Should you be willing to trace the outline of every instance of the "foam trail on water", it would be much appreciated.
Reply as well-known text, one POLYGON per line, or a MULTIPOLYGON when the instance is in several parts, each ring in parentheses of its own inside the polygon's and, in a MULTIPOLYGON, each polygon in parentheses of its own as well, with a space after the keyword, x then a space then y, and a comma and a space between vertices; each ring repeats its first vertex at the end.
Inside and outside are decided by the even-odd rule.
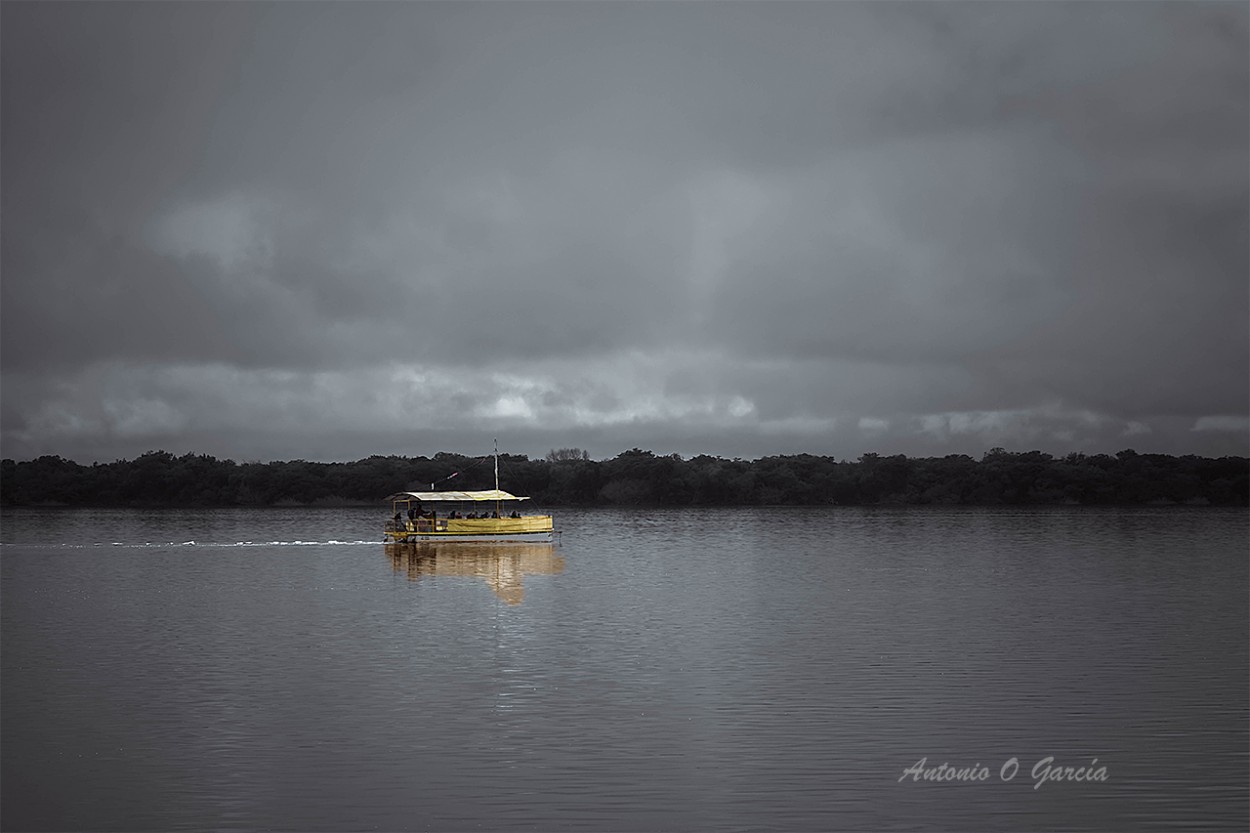
POLYGON ((220 542, 179 541, 163 542, 113 542, 33 544, 23 543, 0 543, 0 546, 19 546, 43 549, 89 549, 107 547, 128 549, 179 548, 211 548, 281 547, 290 546, 312 547, 325 546, 374 546, 381 542, 374 540, 345 540, 331 539, 323 541, 293 540, 220 542))

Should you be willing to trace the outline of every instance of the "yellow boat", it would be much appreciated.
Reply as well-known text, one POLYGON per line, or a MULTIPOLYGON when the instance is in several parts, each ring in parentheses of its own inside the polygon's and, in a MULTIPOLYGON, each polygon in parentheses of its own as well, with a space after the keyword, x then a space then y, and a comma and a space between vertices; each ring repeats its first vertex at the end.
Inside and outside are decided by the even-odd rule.
POLYGON ((529 497, 513 495, 499 489, 498 452, 495 448, 495 489, 476 491, 435 491, 419 492, 398 492, 386 498, 391 504, 392 518, 385 523, 384 539, 386 543, 450 542, 487 543, 551 543, 555 534, 552 515, 522 515, 514 506, 529 497))
POLYGON ((447 542, 537 543, 552 542, 555 535, 552 515, 522 515, 511 504, 530 499, 496 489, 480 491, 399 492, 388 497, 392 507, 392 517, 385 525, 384 534, 386 543, 447 542))

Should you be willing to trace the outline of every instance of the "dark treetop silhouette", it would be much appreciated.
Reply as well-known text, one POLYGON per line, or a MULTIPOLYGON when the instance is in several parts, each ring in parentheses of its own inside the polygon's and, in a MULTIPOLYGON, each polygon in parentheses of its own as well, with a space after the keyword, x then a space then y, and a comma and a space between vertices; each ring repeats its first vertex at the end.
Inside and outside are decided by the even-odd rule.
MULTIPOLYGON (((509 482, 544 505, 641 505, 710 506, 774 504, 801 505, 1179 504, 1237 506, 1250 505, 1250 461, 1241 457, 1208 458, 1137 453, 1128 449, 1113 455, 1070 454, 1059 459, 1038 451, 1012 453, 996 447, 978 460, 963 454, 930 459, 866 454, 853 463, 807 454, 761 458, 753 461, 706 456, 684 459, 677 455, 661 456, 636 448, 599 462, 574 449, 562 449, 536 461, 521 455, 499 455, 509 482)), ((376 505, 398 489, 421 487, 459 471, 458 489, 489 489, 492 472, 477 459, 443 451, 430 457, 374 456, 346 464, 301 461, 238 463, 209 456, 153 451, 134 459, 86 466, 53 455, 19 463, 6 458, 0 465, 0 501, 3 505, 166 506, 376 505)))

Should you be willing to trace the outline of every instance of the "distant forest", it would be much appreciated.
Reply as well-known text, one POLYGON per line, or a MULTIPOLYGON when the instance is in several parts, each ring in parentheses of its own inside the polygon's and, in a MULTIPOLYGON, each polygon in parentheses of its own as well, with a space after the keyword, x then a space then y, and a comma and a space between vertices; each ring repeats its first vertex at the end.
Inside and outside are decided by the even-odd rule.
MULTIPOLYGON (((1210 458, 1148 454, 1127 450, 1111 455, 1072 454, 1059 458, 1037 451, 1017 453, 995 448, 978 460, 963 454, 930 459, 866 454, 851 462, 807 454, 747 460, 661 455, 635 448, 608 460, 596 461, 579 449, 555 449, 542 459, 500 454, 501 487, 547 506, 897 505, 965 505, 1044 504, 1115 505, 1165 504, 1250 506, 1250 461, 1242 457, 1210 458)), ((134 459, 86 466, 54 455, 23 462, 0 461, 0 504, 11 506, 184 507, 377 505, 394 492, 406 490, 493 488, 493 460, 443 452, 427 457, 374 456, 350 463, 284 462, 237 462, 207 456, 153 451, 134 459)))

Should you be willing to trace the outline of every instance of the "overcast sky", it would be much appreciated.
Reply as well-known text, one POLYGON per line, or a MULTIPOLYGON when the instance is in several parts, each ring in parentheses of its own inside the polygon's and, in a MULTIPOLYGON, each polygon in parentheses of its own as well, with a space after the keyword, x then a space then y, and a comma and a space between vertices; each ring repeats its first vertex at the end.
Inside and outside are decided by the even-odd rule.
POLYGON ((803 452, 853 459, 866 452, 925 456, 1007 450, 1250 454, 1250 18, 1245 2, 961 3, 4 3, 0 7, 2 228, 0 272, 0 452, 18 460, 54 453, 83 462, 130 458, 154 448, 247 460, 352 460, 375 454, 484 453, 498 436, 501 450, 538 456, 571 445, 604 459, 629 448, 747 458, 803 452))

